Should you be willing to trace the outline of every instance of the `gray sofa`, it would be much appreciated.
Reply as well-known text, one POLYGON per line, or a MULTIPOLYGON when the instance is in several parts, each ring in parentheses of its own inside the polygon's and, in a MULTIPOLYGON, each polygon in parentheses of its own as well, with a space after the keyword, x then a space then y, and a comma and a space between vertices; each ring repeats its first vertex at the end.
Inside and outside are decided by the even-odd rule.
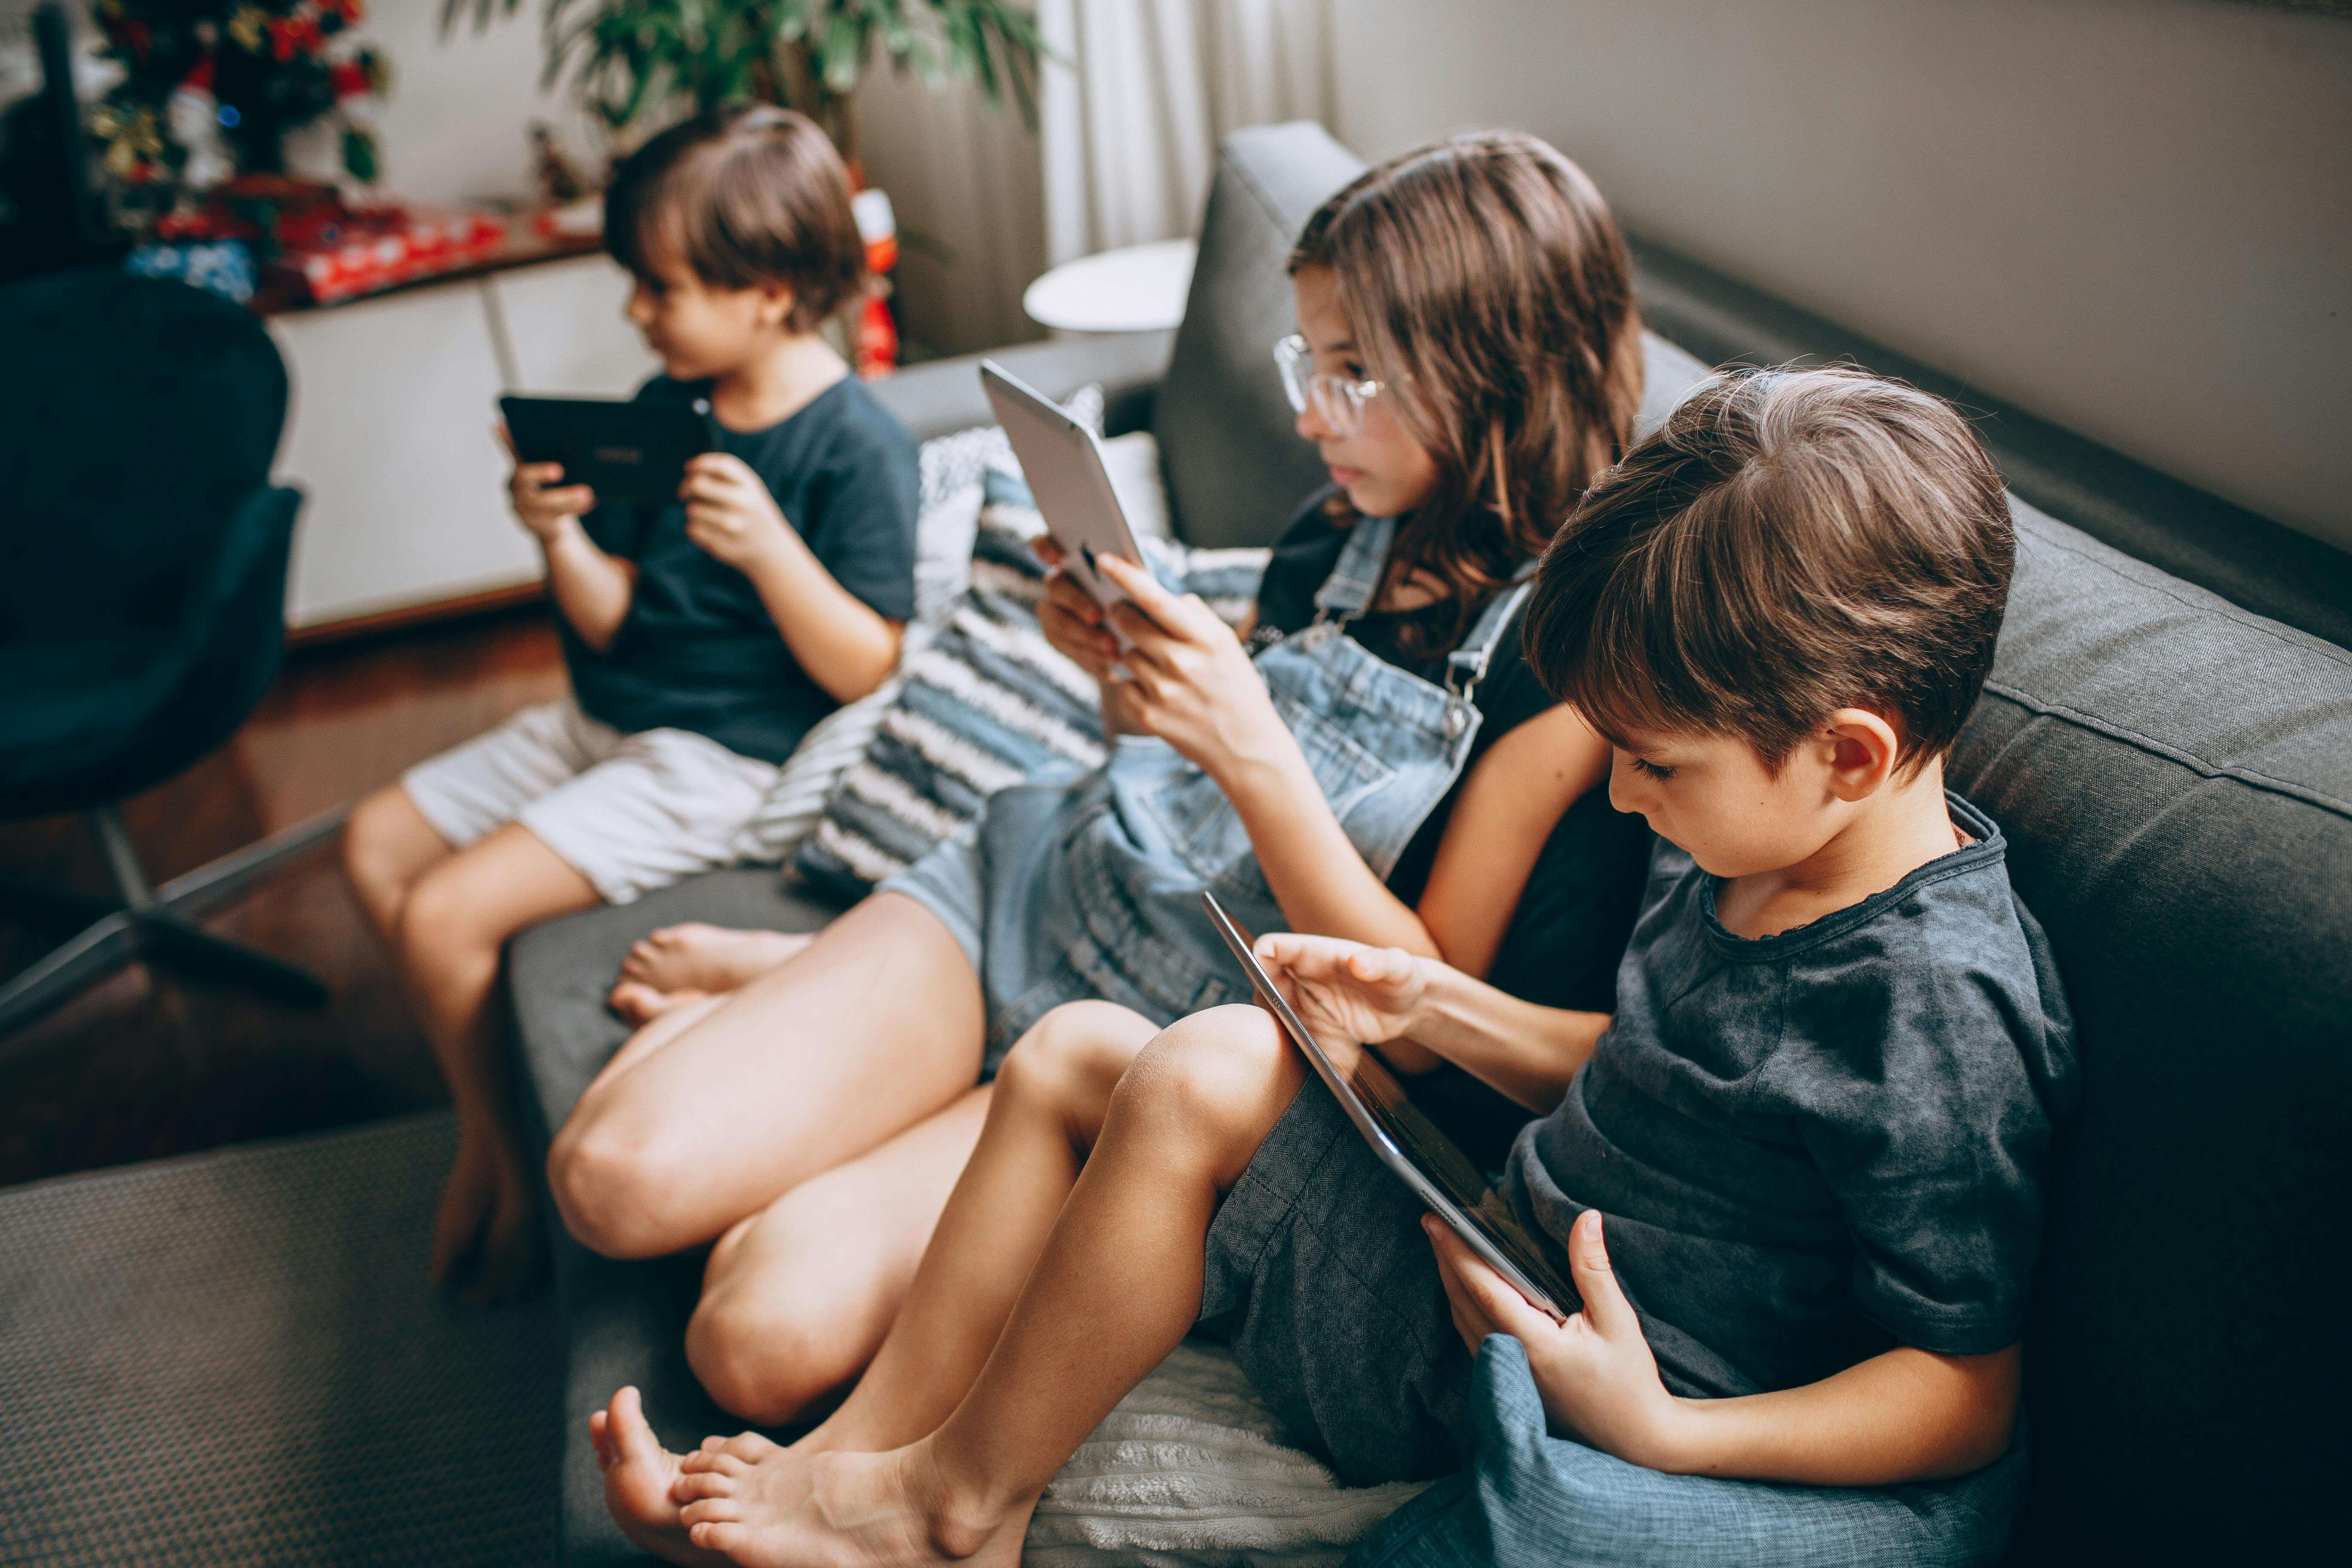
MULTIPOLYGON (((2078 521, 2180 566, 2222 559, 2209 580, 2238 599, 2331 630, 2352 562, 2243 514, 2244 559, 2225 548, 2229 508, 2073 437, 2015 416, 1986 426, 1997 458, 2059 518, 2018 500, 2021 555, 1995 674, 1955 757, 1954 781, 2007 828, 2016 881, 2052 934, 2080 1021, 2086 1091, 2059 1152, 2046 1268, 2028 1346, 2035 1482, 2015 1562, 2273 1555, 2316 1526, 2320 1490, 2342 1468, 2334 1426, 2346 1396, 2344 1208, 2352 1149, 2352 655, 2099 542, 2078 521)), ((1292 435, 1267 349, 1291 325, 1281 260, 1305 216, 1361 165, 1316 127, 1239 132, 1222 150, 1186 321, 1173 338, 1055 342, 998 356, 1050 393, 1105 384, 1111 430, 1150 427, 1160 438, 1178 532, 1201 545, 1265 542, 1321 471, 1292 435)), ((646 930, 682 919, 812 930, 833 911, 785 889, 773 870, 743 868, 531 930, 512 944, 509 983, 528 1110, 543 1139, 625 1036, 601 1000, 624 950, 646 930)), ((733 1426, 700 1395, 680 1350, 701 1259, 618 1265, 593 1257, 555 1236, 569 1360, 563 1542, 567 1564, 635 1561, 604 1517, 584 1416, 625 1382, 644 1387, 656 1427, 675 1443, 733 1426)), ((1652 321, 1715 359, 1840 353, 1925 381, 1930 374, 1664 253, 1643 251, 1644 301, 1652 321)), ((920 437, 987 421, 971 361, 919 366, 877 388, 920 437)), ((1655 336, 1648 345, 1653 413, 1701 374, 1693 357, 1655 336)))

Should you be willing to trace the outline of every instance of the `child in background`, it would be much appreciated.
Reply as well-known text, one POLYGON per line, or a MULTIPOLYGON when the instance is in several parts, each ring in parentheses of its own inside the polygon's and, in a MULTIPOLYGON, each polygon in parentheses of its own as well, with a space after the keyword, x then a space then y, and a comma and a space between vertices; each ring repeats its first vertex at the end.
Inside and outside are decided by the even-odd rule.
MULTIPOLYGON (((628 1390, 592 1420, 612 1500, 646 1500, 635 1527, 681 1562, 890 1563, 965 1558, 1014 1563, 1039 1490, 1117 1402, 1200 1322, 1223 1332, 1286 1428, 1357 1485, 1439 1473, 1469 1457, 1471 1352, 1489 1332, 1520 1339, 1554 1433, 1656 1469, 1816 1487, 1876 1487, 1969 1473, 2010 1446, 2051 1137, 2074 1090, 2071 1023, 2043 937, 2010 887, 2000 829, 1943 786, 1943 762, 1990 666, 2014 549, 2000 479, 1960 417, 1928 395, 1847 372, 1739 374, 1710 383, 1593 487, 1546 556, 1527 626, 1528 661, 1613 744, 1612 800, 1645 816, 1662 842, 1610 1018, 1520 1003, 1428 957, 1312 935, 1268 934, 1258 950, 1327 1042, 1414 1045, 1552 1110, 1519 1135, 1501 1190, 1580 1296, 1564 1325, 1530 1308, 1384 1173, 1261 1009, 1234 1005, 1182 1019, 1137 1052, 1097 1002, 1051 1014, 1007 1059, 984 1131, 884 1349, 840 1411, 791 1449, 748 1434, 677 1458, 659 1450, 628 1390), (1253 1175, 1278 1120, 1317 1176, 1284 1197, 1253 1175)), ((1955 1529, 1992 1532, 2008 1523, 1962 1509, 1955 1529)), ((1971 1539, 1950 1557, 1978 1561, 2000 1542, 1971 1539)))
POLYGON ((803 735, 830 710, 875 690, 896 663, 912 604, 918 481, 915 443, 816 332, 821 323, 860 293, 866 276, 845 167, 822 132, 803 116, 765 107, 689 121, 660 134, 622 165, 606 197, 606 247, 636 278, 627 312, 665 367, 637 398, 708 403, 718 448, 691 460, 675 504, 658 510, 604 506, 552 464, 519 464, 510 481, 513 510, 541 545, 573 692, 417 767, 358 805, 345 837, 345 864, 362 904, 389 948, 449 1084, 459 1121, 459 1151, 435 1223, 434 1277, 484 1300, 511 1296, 530 1268, 534 1180, 520 1155, 491 998, 505 942, 524 927, 600 901, 618 902, 735 858, 734 844, 803 735))

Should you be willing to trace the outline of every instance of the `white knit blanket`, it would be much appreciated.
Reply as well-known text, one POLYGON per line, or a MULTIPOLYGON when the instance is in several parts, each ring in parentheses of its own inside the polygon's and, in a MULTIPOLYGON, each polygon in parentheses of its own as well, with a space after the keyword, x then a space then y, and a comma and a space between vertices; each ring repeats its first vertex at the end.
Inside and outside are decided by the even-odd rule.
POLYGON ((1110 1564, 1144 1564, 1153 1568, 1218 1568, 1246 1563, 1316 1568, 1339 1564, 1360 1537, 1423 1489, 1416 1482, 1345 1489, 1324 1465, 1277 1440, 1270 1416, 1225 1349, 1188 1342, 1118 1405, 1047 1488, 1028 1531, 1024 1562, 1033 1568, 1104 1568, 1110 1564))

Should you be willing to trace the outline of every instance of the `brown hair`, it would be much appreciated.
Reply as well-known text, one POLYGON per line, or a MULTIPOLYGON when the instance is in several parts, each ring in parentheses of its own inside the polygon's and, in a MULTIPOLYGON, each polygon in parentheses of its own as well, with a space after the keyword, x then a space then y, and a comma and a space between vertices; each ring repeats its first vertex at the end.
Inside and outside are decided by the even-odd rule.
POLYGON ((830 142, 812 120, 790 110, 759 106, 707 115, 676 125, 654 137, 621 164, 605 196, 605 244, 610 255, 641 279, 653 279, 660 259, 674 256, 709 287, 740 289, 777 282, 791 289, 795 299, 788 324, 794 332, 809 332, 864 290, 866 279, 864 248, 852 211, 848 174, 830 142))
MULTIPOLYGON (((1400 640, 1423 653, 1458 643, 1480 603, 1542 548, 1588 485, 1625 449, 1641 404, 1643 365, 1630 258, 1608 207, 1583 171, 1538 138, 1495 131, 1434 141, 1365 173, 1332 197, 1305 224, 1288 268, 1327 268, 1363 360, 1408 434, 1433 458, 1441 475, 1433 492, 1401 523, 1382 591, 1417 575, 1433 580, 1442 595, 1435 616, 1405 623, 1400 640)), ((1331 507, 1335 517, 1352 518, 1343 495, 1331 507)))
POLYGON ((1735 371, 1706 382, 1592 488, 1545 555, 1525 626, 1527 659, 1551 692, 1574 705, 1605 735, 1690 730, 1745 739, 1774 771, 1838 707, 1863 706, 1890 720, 1902 736, 1900 761, 1915 771, 1952 745, 1989 672, 2004 610, 2015 547, 2001 478, 1962 416, 1940 398, 1850 369, 1735 371))

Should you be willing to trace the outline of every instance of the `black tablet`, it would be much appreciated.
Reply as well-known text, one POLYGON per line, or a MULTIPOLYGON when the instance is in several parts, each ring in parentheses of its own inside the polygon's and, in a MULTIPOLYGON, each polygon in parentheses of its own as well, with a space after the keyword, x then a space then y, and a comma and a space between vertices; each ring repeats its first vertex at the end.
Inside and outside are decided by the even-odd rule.
POLYGON ((588 484, 601 504, 620 501, 664 505, 676 499, 688 460, 716 447, 707 404, 508 395, 499 402, 519 463, 555 462, 562 465, 562 485, 588 484))

